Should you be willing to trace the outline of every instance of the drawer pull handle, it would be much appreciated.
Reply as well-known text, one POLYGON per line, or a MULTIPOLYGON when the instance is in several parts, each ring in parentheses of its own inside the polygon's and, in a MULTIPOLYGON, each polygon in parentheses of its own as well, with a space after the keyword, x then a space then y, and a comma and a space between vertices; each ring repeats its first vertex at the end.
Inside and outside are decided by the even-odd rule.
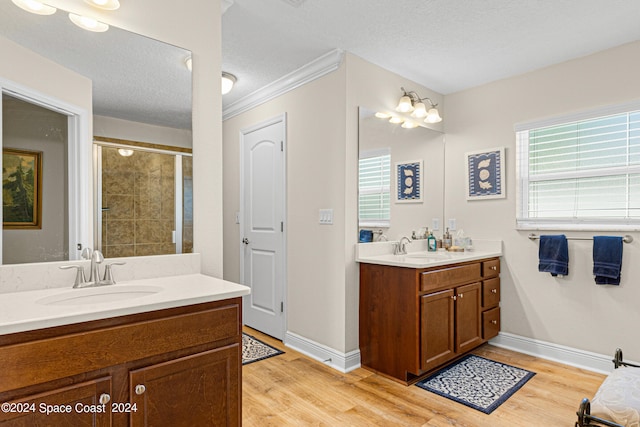
POLYGON ((491 320, 491 323, 495 325, 497 325, 498 321, 496 320, 491 320))
POLYGON ((102 393, 99 398, 99 402, 100 404, 104 404, 108 403, 111 399, 109 394, 105 393, 102 393))
POLYGON ((135 393, 138 395, 141 395, 145 393, 146 389, 147 388, 143 385, 139 384, 140 385, 136 385, 135 389, 135 393))
POLYGON ((497 294, 497 289, 495 288, 493 289, 491 289, 491 293, 497 294))

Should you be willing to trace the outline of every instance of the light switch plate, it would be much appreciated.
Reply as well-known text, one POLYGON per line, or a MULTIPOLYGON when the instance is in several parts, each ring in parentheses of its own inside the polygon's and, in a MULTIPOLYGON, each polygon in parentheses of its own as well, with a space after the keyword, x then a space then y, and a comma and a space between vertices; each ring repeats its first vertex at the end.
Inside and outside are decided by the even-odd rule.
POLYGON ((320 209, 319 212, 319 223, 325 225, 332 225, 333 223, 333 209, 320 209))
POLYGON ((440 219, 438 218, 432 218, 432 230, 436 231, 440 230, 440 219))
POLYGON ((457 226, 455 218, 451 218, 447 221, 449 222, 449 227, 450 231, 452 231, 456 230, 456 226, 457 226))

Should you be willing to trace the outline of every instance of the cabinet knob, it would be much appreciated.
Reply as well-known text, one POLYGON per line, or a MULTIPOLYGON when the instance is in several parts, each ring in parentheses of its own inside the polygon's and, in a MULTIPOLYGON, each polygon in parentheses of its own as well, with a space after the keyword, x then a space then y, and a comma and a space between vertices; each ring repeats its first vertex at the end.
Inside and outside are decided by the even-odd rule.
POLYGON ((99 402, 100 404, 104 404, 108 403, 111 399, 109 394, 105 393, 102 393, 99 398, 99 402))
POLYGON ((458 295, 459 298, 463 298, 463 294, 461 293, 459 294, 458 295))
POLYGON ((498 321, 497 323, 497 320, 491 320, 491 323, 495 325, 497 325, 498 321))
POLYGON ((492 266, 488 267, 492 270, 496 271, 497 270, 497 266, 493 265, 495 266, 492 266))
POLYGON ((497 289, 495 288, 493 289, 491 289, 491 293, 497 294, 497 289))
POLYGON ((458 298, 454 295, 449 298, 453 299, 454 301, 458 298))
POLYGON ((147 388, 143 385, 139 384, 135 386, 135 392, 137 395, 141 395, 145 393, 146 389, 147 388))

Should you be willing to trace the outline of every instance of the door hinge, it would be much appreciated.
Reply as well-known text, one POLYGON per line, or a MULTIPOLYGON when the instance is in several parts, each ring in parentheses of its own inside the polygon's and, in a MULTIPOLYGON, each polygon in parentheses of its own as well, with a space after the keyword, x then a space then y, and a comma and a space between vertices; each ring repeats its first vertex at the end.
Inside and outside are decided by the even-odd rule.
POLYGON ((284 230, 284 224, 285 223, 281 222, 281 232, 285 231, 284 230))
POLYGON ((281 300, 280 310, 281 308, 281 313, 285 312, 284 311, 284 304, 281 300))
POLYGON ((281 141, 281 151, 283 152, 284 151, 283 148, 283 141, 281 141))

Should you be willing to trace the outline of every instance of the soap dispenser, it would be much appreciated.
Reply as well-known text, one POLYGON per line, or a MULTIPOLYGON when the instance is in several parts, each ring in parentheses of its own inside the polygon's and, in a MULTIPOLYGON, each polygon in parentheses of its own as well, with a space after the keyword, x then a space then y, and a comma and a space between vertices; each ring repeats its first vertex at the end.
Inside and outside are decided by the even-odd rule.
POLYGON ((437 241, 435 237, 432 232, 430 232, 427 238, 427 248, 429 252, 436 252, 437 250, 437 241))
POLYGON ((448 250, 452 245, 452 240, 451 235, 449 231, 449 229, 447 226, 446 231, 443 236, 443 245, 444 249, 448 250))

